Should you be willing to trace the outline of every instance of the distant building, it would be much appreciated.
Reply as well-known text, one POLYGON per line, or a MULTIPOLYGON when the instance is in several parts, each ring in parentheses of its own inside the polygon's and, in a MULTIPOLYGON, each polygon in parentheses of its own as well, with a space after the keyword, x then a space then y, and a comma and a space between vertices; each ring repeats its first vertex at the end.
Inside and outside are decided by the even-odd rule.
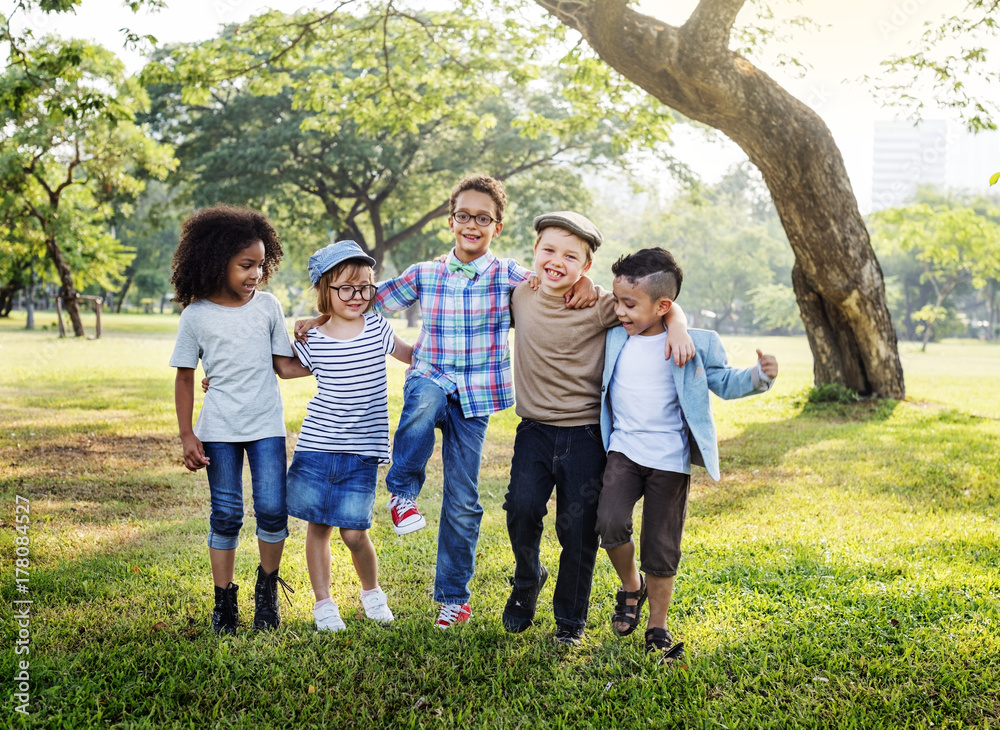
POLYGON ((903 121, 875 121, 872 187, 872 211, 904 205, 912 200, 919 185, 933 185, 944 188, 947 184, 948 129, 945 120, 925 120, 916 125, 903 121))
POLYGON ((956 123, 950 123, 944 120, 925 120, 915 124, 905 121, 875 121, 874 138, 871 210, 877 210, 905 205, 913 201, 918 185, 930 185, 940 188, 975 190, 989 193, 988 179, 992 173, 1000 169, 1000 135, 995 131, 973 135, 956 123))

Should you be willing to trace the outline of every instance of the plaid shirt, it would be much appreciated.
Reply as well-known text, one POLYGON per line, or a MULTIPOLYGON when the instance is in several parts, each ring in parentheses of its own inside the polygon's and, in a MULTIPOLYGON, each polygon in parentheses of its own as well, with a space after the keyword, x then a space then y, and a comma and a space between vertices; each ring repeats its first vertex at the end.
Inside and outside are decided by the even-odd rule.
POLYGON ((485 416, 513 405, 512 379, 508 343, 510 324, 510 294, 514 287, 528 277, 531 272, 510 259, 500 259, 488 252, 473 262, 478 274, 471 280, 461 271, 449 272, 446 263, 422 262, 409 267, 400 276, 379 284, 376 302, 383 311, 393 312, 402 310, 419 301, 423 323, 413 351, 412 363, 406 375, 429 378, 450 394, 457 391, 465 418, 485 416))

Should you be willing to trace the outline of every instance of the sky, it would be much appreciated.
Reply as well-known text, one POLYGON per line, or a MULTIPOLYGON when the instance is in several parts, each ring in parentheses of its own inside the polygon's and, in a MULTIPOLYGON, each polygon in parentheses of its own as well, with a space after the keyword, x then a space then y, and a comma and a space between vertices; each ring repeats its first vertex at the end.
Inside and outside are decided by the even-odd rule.
MULTIPOLYGON (((776 67, 764 67, 775 80, 815 110, 825 120, 841 150, 862 210, 867 210, 871 192, 871 164, 874 120, 896 118, 898 111, 881 108, 860 78, 864 75, 877 73, 880 61, 895 53, 902 53, 923 32, 925 24, 955 10, 954 0, 773 0, 772 5, 778 17, 809 16, 820 28, 812 31, 795 30, 792 41, 780 48, 810 65, 810 70, 799 79, 776 67)), ((15 28, 26 23, 38 34, 48 32, 94 40, 117 52, 130 70, 138 70, 144 62, 139 54, 122 49, 121 27, 156 36, 161 43, 210 39, 224 24, 239 22, 270 7, 291 13, 304 6, 332 7, 334 3, 297 0, 167 0, 167 10, 133 15, 122 0, 85 0, 75 14, 59 17, 38 12, 15 21, 15 28)), ((718 178, 730 166, 746 157, 729 141, 705 142, 700 134, 678 130, 675 136, 675 153, 710 181, 718 178)), ((642 0, 639 10, 673 24, 682 23, 696 4, 695 0, 642 0)), ((0 0, 7 16, 13 6, 12 0, 0 0)), ((943 113, 931 113, 943 119, 943 113)))

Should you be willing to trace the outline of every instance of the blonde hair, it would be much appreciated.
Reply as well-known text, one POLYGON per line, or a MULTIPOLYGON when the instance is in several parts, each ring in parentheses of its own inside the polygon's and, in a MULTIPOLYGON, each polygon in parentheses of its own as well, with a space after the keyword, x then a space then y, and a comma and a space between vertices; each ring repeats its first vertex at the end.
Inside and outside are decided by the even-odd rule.
POLYGON ((545 230, 552 228, 557 228, 560 230, 577 239, 582 246, 585 254, 585 265, 592 263, 593 259, 593 249, 586 241, 576 234, 569 230, 555 225, 550 225, 540 231, 536 234, 536 239, 533 250, 537 247, 545 230))
MULTIPOLYGON (((349 278, 353 278, 367 271, 369 283, 374 284, 374 269, 365 262, 357 259, 348 259, 336 265, 321 276, 315 287, 317 294, 316 308, 320 313, 329 315, 333 313, 331 287, 332 283, 345 273, 349 278)), ((375 299, 368 301, 364 313, 369 312, 374 305, 375 299)))

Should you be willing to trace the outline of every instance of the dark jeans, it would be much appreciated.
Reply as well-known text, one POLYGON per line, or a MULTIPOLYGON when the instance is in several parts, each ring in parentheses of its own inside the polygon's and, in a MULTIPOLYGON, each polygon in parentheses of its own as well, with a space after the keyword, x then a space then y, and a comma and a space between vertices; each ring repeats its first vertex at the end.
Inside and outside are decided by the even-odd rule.
POLYGON ((516 588, 528 588, 537 584, 540 574, 539 552, 546 506, 554 486, 556 490, 556 533, 562 549, 553 600, 554 615, 557 625, 582 629, 586 621, 598 544, 596 529, 596 515, 606 458, 598 424, 570 427, 558 427, 523 418, 517 429, 511 466, 511 479, 504 505, 507 516, 508 531, 516 562, 514 580, 516 588))

